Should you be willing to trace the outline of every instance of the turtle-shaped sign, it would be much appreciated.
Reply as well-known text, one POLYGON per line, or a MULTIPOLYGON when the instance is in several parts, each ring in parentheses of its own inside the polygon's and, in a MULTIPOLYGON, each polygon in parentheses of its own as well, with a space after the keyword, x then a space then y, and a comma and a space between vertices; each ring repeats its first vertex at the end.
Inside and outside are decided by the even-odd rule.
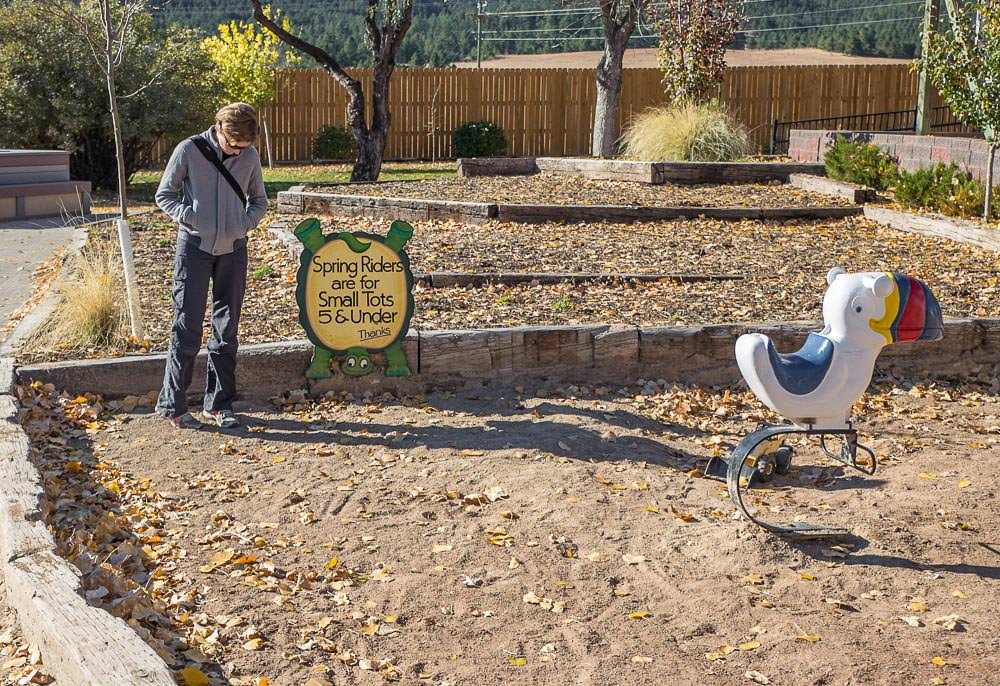
POLYGON ((413 311, 412 278, 407 255, 402 249, 413 233, 413 227, 404 221, 394 221, 385 237, 361 232, 343 232, 323 236, 319 220, 311 217, 301 222, 293 231, 304 247, 297 276, 297 298, 300 322, 315 347, 306 375, 310 380, 332 377, 330 362, 336 357, 342 357, 340 371, 353 376, 362 376, 373 372, 372 352, 384 351, 386 356, 386 376, 409 376, 410 372, 402 344, 413 311))

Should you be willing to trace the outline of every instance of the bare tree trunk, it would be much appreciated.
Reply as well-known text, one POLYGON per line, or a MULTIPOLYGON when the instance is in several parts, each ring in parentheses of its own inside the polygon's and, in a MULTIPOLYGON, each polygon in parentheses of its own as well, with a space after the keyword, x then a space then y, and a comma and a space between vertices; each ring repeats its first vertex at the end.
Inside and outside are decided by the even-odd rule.
POLYGON ((360 82, 348 75, 335 59, 323 50, 290 33, 265 15, 259 0, 250 0, 255 20, 287 44, 312 57, 348 92, 347 125, 356 141, 356 158, 351 177, 351 181, 375 181, 380 174, 391 117, 388 108, 390 79, 395 66, 395 56, 400 44, 412 21, 412 0, 400 0, 398 17, 386 17, 385 24, 380 27, 376 22, 378 0, 366 0, 367 9, 364 20, 366 35, 372 47, 374 59, 372 100, 373 116, 370 129, 365 118, 365 96, 360 82))
POLYGON ((267 124, 266 120, 262 114, 261 117, 261 122, 264 138, 264 146, 269 169, 273 169, 273 152, 271 146, 267 124))
POLYGON ((591 153, 595 157, 608 158, 615 156, 619 127, 620 99, 624 53, 638 20, 638 13, 645 8, 646 0, 599 0, 604 36, 604 50, 596 70, 597 97, 594 114, 591 153))
POLYGON ((113 43, 111 18, 109 5, 105 2, 102 7, 108 40, 106 71, 106 82, 108 90, 116 156, 120 216, 116 224, 117 232, 123 263, 123 267, 131 334, 135 341, 143 340, 145 335, 138 295, 137 282, 134 265, 134 258, 128 221, 127 184, 125 166, 124 149, 116 88, 116 67, 112 47, 113 43))
POLYGON ((989 146, 989 157, 987 163, 987 170, 984 209, 984 219, 987 223, 991 218, 992 212, 994 177, 995 157, 998 145, 991 143, 989 146))
POLYGON ((365 180, 372 180, 377 179, 382 167, 385 146, 387 139, 391 121, 391 114, 388 106, 389 102, 391 77, 394 70, 394 55, 390 56, 383 55, 383 59, 377 59, 373 73, 372 96, 373 113, 371 126, 366 144, 366 158, 364 162, 369 172, 375 174, 365 180))
POLYGON ((115 73, 113 64, 109 59, 109 69, 107 78, 115 143, 118 178, 120 216, 116 223, 117 232, 122 259, 131 335, 135 341, 142 341, 145 337, 145 333, 138 293, 137 281, 128 218, 127 189, 124 154, 117 98, 115 92, 115 73))
POLYGON ((615 53, 615 48, 606 42, 604 53, 597 67, 596 81, 597 85, 597 96, 593 127, 592 156, 602 158, 615 157, 618 134, 622 77, 622 69, 624 46, 615 53))

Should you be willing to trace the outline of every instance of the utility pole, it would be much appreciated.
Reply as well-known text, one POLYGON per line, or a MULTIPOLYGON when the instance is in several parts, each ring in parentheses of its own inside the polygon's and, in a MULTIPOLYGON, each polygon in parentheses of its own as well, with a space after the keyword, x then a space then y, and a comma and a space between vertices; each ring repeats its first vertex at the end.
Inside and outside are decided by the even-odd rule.
POLYGON ((481 54, 482 32, 482 24, 484 0, 477 0, 477 11, 476 15, 477 25, 477 69, 481 69, 481 54))
MULTIPOLYGON (((921 68, 918 75, 918 86, 915 129, 918 135, 926 135, 930 133, 932 113, 931 100, 931 86, 928 72, 925 68, 921 68)), ((928 50, 930 35, 937 32, 939 21, 939 10, 940 0, 925 0, 925 4, 921 48, 921 57, 925 56, 928 50)))

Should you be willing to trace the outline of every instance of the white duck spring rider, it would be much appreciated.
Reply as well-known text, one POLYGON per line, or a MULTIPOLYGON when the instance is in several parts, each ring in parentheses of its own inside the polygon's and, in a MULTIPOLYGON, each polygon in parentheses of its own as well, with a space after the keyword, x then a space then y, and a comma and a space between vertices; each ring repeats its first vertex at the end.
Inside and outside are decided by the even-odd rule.
POLYGON ((719 478, 725 473, 731 498, 746 517, 771 532, 810 537, 842 535, 848 532, 801 522, 777 525, 764 523, 750 514, 743 503, 741 490, 753 479, 768 481, 774 473, 787 473, 791 463, 791 449, 783 444, 784 434, 819 434, 823 451, 832 459, 871 475, 877 463, 871 449, 857 443, 857 434, 850 421, 850 410, 870 384, 876 358, 884 346, 896 342, 940 340, 943 331, 940 306, 930 289, 919 280, 901 274, 873 272, 849 274, 837 266, 827 274, 828 289, 823 300, 824 329, 809 335, 801 350, 790 354, 778 354, 770 338, 758 333, 740 335, 735 347, 738 366, 749 387, 765 405, 792 421, 792 425, 764 426, 743 439, 725 461, 713 457, 705 473, 719 478), (842 445, 839 456, 826 448, 826 435, 840 436, 842 445), (862 464, 856 460, 858 447, 869 455, 862 464))

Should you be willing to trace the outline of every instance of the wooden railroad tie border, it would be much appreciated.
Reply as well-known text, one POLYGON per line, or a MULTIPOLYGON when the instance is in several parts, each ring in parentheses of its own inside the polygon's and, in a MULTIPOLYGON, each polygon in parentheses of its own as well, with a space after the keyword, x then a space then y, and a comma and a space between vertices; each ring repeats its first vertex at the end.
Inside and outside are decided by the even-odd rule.
POLYGON ((649 162, 611 159, 543 157, 461 158, 457 160, 457 173, 459 177, 528 175, 541 172, 560 176, 576 176, 596 180, 627 181, 657 185, 669 183, 696 184, 747 183, 776 181, 787 182, 791 174, 825 175, 824 165, 820 163, 782 162, 649 162))
POLYGON ((878 199, 877 192, 873 189, 846 182, 808 174, 790 174, 788 183, 792 186, 808 191, 837 196, 845 198, 858 205, 874 202, 878 199))
POLYGON ((8 601, 17 613, 25 637, 40 647, 46 669, 59 683, 93 686, 175 686, 175 681, 166 663, 124 621, 85 602, 78 569, 57 554, 54 539, 44 523, 43 490, 39 473, 30 459, 31 446, 28 437, 17 421, 18 406, 14 394, 13 358, 0 359, 0 479, 5 485, 0 503, 0 549, 8 601))
POLYGON ((1000 251, 1000 230, 990 229, 980 222, 971 221, 937 215, 916 214, 879 206, 867 205, 863 209, 866 217, 891 228, 917 234, 949 239, 958 242, 977 246, 991 251, 1000 251))
POLYGON ((512 286, 519 285, 550 285, 568 283, 576 284, 585 283, 626 283, 633 282, 652 283, 663 282, 684 283, 730 281, 743 280, 745 276, 736 274, 709 275, 693 274, 662 274, 628 273, 622 274, 600 273, 492 273, 470 272, 433 272, 414 274, 414 282, 429 288, 464 287, 479 287, 490 285, 512 286))
POLYGON ((504 222, 533 223, 564 222, 599 222, 626 223, 683 219, 757 220, 822 219, 839 218, 861 215, 864 210, 855 206, 801 207, 729 207, 598 205, 532 205, 476 203, 376 196, 362 196, 298 191, 293 188, 278 194, 278 212, 294 214, 321 214, 331 216, 355 216, 416 221, 439 219, 458 220, 473 224, 481 224, 495 219, 504 222))
MULTIPOLYGON (((759 331, 770 337, 779 350, 796 350, 818 326, 816 322, 768 322, 694 326, 645 327, 597 325, 493 328, 489 329, 410 331, 401 342, 414 375, 391 379, 378 372, 359 378, 336 372, 331 379, 310 383, 303 377, 313 348, 307 340, 240 346, 240 387, 247 398, 264 400, 289 390, 305 388, 319 394, 332 390, 360 393, 391 391, 410 394, 479 384, 520 382, 625 383, 634 378, 661 378, 678 384, 731 385, 742 382, 732 347, 740 334, 759 331)), ((890 345, 880 356, 876 366, 902 377, 970 374, 1000 365, 1000 319, 946 320, 943 340, 916 345, 890 345)), ((41 380, 71 392, 89 391, 107 396, 139 395, 160 389, 165 355, 149 354, 121 358, 41 364, 18 369, 19 378, 41 380)), ((206 353, 201 353, 196 360, 196 375, 205 373, 206 353)))

